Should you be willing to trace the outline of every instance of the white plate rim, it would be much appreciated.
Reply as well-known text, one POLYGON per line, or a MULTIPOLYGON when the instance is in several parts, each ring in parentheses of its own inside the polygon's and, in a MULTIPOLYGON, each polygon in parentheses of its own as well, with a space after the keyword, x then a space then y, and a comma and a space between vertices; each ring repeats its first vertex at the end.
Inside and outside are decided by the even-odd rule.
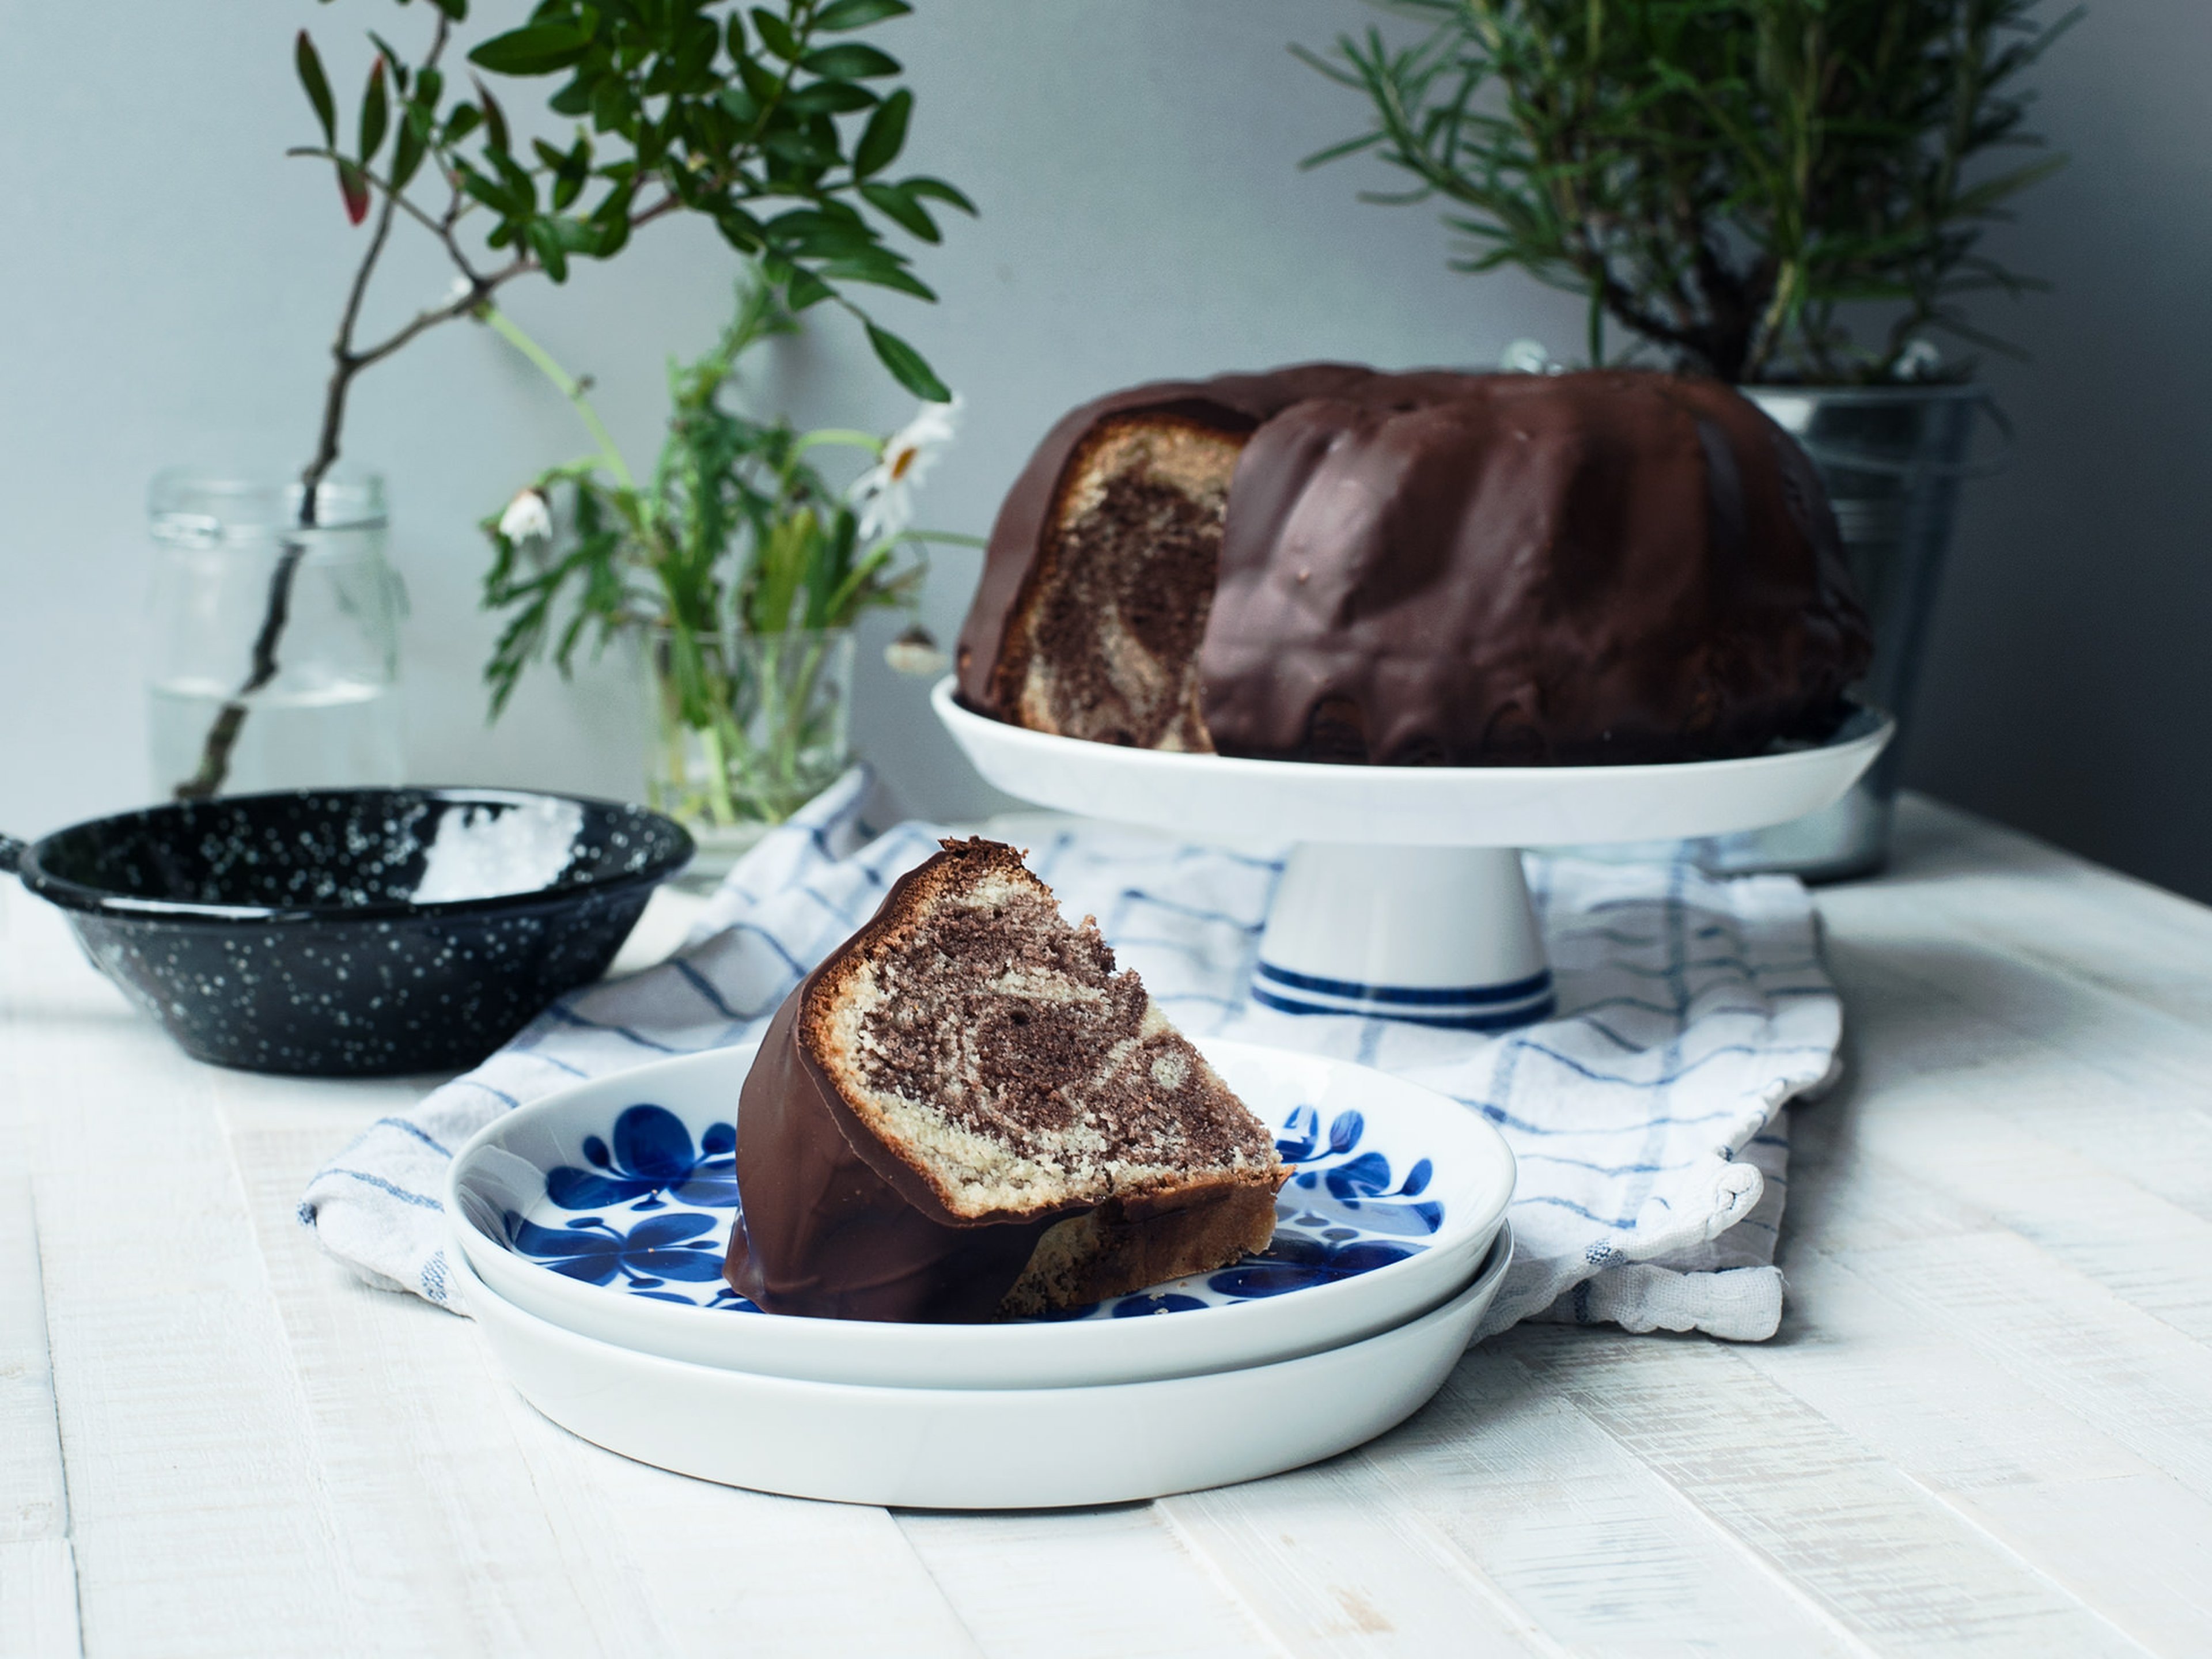
MULTIPOLYGON (((1282 1317, 1271 1310, 1291 1302, 1310 1312, 1350 1312, 1346 1304, 1375 1297, 1377 1280, 1387 1291, 1411 1263, 1423 1274, 1437 1270, 1425 1252, 1354 1277, 1275 1297, 1184 1312, 1157 1319, 978 1325, 848 1321, 761 1314, 744 1317, 775 1320, 830 1351, 829 1366, 854 1350, 963 1351, 978 1365, 1023 1342, 1050 1342, 1081 1358, 1094 1352, 1101 1361, 1122 1358, 1138 1344, 1169 1347, 1200 1320, 1228 1346, 1249 1326, 1282 1317)), ((448 1166, 442 1194, 454 1240, 477 1279, 488 1277, 477 1256, 491 1254, 500 1271, 526 1275, 552 1306, 606 1313, 608 1320, 642 1322, 677 1340, 693 1332, 740 1334, 727 1311, 635 1297, 617 1297, 530 1261, 476 1225, 460 1193, 465 1174, 483 1149, 536 1118, 566 1110, 576 1098, 619 1086, 648 1088, 656 1076, 734 1065, 756 1045, 744 1043, 665 1059, 565 1086, 489 1121, 460 1146, 448 1166)), ((1481 1115, 1421 1085, 1352 1061, 1234 1039, 1194 1037, 1202 1050, 1217 1046, 1264 1059, 1365 1075, 1435 1099, 1495 1158, 1498 1170, 1474 1221, 1455 1230, 1458 1236, 1437 1252, 1441 1259, 1463 1249, 1477 1262, 1486 1259, 1517 1185, 1517 1162, 1504 1139, 1481 1115)), ((734 1358, 726 1368, 745 1368, 734 1358)))

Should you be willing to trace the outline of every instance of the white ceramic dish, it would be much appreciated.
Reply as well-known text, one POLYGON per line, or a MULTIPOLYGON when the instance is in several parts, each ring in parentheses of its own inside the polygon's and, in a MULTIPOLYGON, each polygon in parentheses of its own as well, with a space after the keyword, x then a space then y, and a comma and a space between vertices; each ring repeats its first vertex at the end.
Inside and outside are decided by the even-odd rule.
POLYGON ((1617 766, 1442 768, 1322 764, 1146 750, 1034 732, 974 714, 957 704, 950 677, 933 690, 934 711, 979 771, 998 787, 1041 805, 1151 827, 1178 836, 1237 842, 1260 836, 1291 842, 1255 963, 1253 1000, 1282 1012, 1382 1018, 1469 1030, 1506 1030, 1548 1018, 1556 1007, 1553 985, 1516 848, 1668 839, 1729 833, 1777 824, 1832 805, 1874 761, 1895 730, 1888 716, 1862 708, 1826 744, 1727 761, 1617 766))
POLYGON ((1367 1340, 1296 1359, 1197 1376, 1102 1387, 975 1390, 872 1388, 768 1376, 683 1362, 597 1340, 544 1321, 507 1303, 459 1264, 470 1306, 517 1389, 543 1414, 589 1442, 647 1463, 714 1481, 793 1496, 875 1504, 955 1509, 1037 1508, 1131 1501, 1265 1476, 1340 1453, 1383 1432, 1414 1413, 1441 1387, 1495 1296, 1512 1253, 1511 1231, 1502 1229, 1477 1279, 1431 1311, 1367 1340))
POLYGON ((1230 1084, 1289 1144, 1285 1156, 1302 1167, 1279 1198, 1278 1240, 1267 1256, 1108 1303, 1082 1316, 969 1327, 778 1317, 755 1310, 723 1284, 720 1271, 736 1207, 731 1157, 735 1109, 753 1050, 738 1048, 662 1061, 549 1096, 489 1124, 459 1151, 445 1198, 462 1255, 506 1302, 580 1334, 671 1358, 766 1375, 881 1387, 1011 1389, 1129 1382, 1274 1362, 1358 1340, 1395 1326, 1466 1285, 1499 1229, 1516 1179, 1512 1153, 1487 1122, 1447 1097, 1378 1072, 1316 1056, 1210 1039, 1200 1045, 1230 1084))
POLYGON ((1462 768, 1337 765, 1153 751, 1037 732, 975 714, 958 705, 950 676, 933 690, 935 713, 986 780, 1022 799, 1055 809, 1140 824, 1198 839, 1237 842, 1261 834, 1307 842, 1504 848, 1698 836, 1781 823, 1834 803, 1878 755, 1895 729, 1889 716, 1863 708, 1829 744, 1740 759, 1645 765, 1462 768))

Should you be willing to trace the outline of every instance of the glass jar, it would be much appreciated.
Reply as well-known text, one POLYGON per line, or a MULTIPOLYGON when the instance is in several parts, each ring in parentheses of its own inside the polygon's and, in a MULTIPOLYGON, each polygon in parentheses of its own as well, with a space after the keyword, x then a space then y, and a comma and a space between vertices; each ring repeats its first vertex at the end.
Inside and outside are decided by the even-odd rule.
POLYGON ((404 776, 397 672, 401 589, 385 557, 386 517, 382 483, 376 477, 319 486, 312 526, 301 526, 302 488, 173 470, 155 477, 148 504, 155 557, 148 678, 149 757, 155 793, 180 799, 303 787, 398 784, 404 776))
POLYGON ((684 823, 700 848, 690 878, 717 878, 750 847, 835 781, 850 763, 849 721, 854 663, 854 633, 840 629, 703 638, 661 627, 647 641, 655 726, 647 779, 648 803, 684 823))

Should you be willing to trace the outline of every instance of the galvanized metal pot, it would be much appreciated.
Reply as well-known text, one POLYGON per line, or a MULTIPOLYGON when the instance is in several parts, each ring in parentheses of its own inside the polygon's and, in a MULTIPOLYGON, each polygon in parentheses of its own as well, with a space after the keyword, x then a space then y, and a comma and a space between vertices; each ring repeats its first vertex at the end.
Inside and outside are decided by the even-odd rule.
POLYGON ((1743 392, 1803 446, 1826 482, 1849 562, 1873 625, 1877 647, 1872 669, 1852 695, 1895 714, 1900 732, 1879 762, 1837 806, 1775 828, 1681 843, 1680 849, 1710 871, 1730 873, 1781 871, 1821 881, 1872 873, 1887 860, 1894 802, 1926 636, 1963 480, 1996 471, 1997 463, 1969 461, 1978 410, 1990 405, 1987 392, 1972 386, 1901 386, 1859 388, 1742 387, 1743 392))

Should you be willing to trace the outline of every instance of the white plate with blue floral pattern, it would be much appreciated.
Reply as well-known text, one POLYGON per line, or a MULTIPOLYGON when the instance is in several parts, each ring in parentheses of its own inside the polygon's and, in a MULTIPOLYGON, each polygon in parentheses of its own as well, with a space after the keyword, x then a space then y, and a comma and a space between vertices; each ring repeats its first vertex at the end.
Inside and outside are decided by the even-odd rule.
POLYGON ((879 1387, 1014 1389, 1127 1382, 1274 1363, 1372 1337, 1457 1293, 1474 1278, 1501 1224, 1516 1180, 1512 1153, 1486 1121, 1444 1096, 1374 1070, 1329 1059, 1219 1039, 1200 1045, 1245 1103, 1275 1128, 1282 1156, 1297 1169, 1278 1198, 1278 1231, 1268 1250, 1229 1267, 1048 1318, 977 1325, 906 1324, 781 1316, 762 1312, 728 1287, 720 1269, 740 1200, 734 1176, 735 1109, 753 1052, 750 1046, 682 1057, 579 1085, 516 1109, 475 1134, 454 1158, 446 1197, 462 1254, 490 1288, 517 1308, 586 1336, 682 1361, 786 1377, 879 1387))
POLYGON ((514 1307, 460 1263, 454 1275, 509 1378, 536 1409, 581 1437, 626 1456, 702 1479, 793 1496, 876 1504, 952 1509, 1035 1508, 1132 1501, 1261 1477, 1340 1453, 1394 1427, 1422 1407, 1449 1376, 1497 1293, 1513 1252, 1510 1230, 1500 1230, 1474 1279, 1440 1304, 1374 1336, 1301 1358, 1197 1375, 1103 1386, 994 1389, 868 1387, 767 1376, 673 1359, 584 1336, 514 1307))

